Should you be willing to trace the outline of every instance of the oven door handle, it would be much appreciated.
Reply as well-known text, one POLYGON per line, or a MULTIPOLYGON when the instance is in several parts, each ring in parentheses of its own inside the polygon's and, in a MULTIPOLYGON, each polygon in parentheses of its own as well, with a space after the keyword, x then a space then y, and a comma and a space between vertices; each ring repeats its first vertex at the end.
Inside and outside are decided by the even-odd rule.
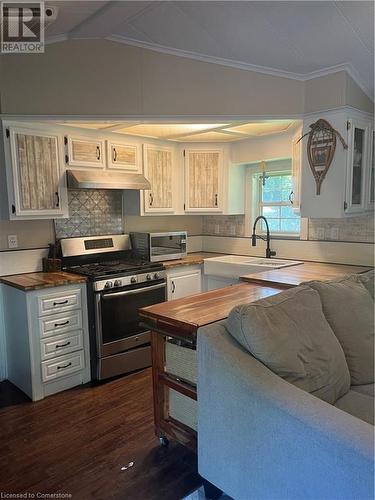
MULTIPOLYGON (((133 290, 124 291, 111 293, 109 294, 104 294, 104 298, 123 296, 128 295, 132 295, 142 293, 146 291, 158 289, 166 287, 166 283, 162 283, 156 285, 148 286, 140 288, 133 290)), ((103 295, 102 293, 102 297, 103 299, 103 295)))

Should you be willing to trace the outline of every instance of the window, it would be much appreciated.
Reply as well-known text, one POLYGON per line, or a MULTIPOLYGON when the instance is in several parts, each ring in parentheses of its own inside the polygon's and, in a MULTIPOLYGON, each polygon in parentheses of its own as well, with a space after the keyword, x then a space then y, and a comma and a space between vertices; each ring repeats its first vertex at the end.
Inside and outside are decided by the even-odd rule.
MULTIPOLYGON (((281 172, 268 173, 265 180, 265 185, 263 185, 263 179, 261 175, 256 174, 256 182, 258 194, 258 215, 262 215, 266 217, 269 225, 270 233, 283 234, 299 235, 301 227, 301 221, 300 216, 295 214, 293 211, 290 198, 293 189, 292 180, 292 176, 289 171, 281 172)), ((265 223, 262 220, 262 230, 266 231, 265 223)))

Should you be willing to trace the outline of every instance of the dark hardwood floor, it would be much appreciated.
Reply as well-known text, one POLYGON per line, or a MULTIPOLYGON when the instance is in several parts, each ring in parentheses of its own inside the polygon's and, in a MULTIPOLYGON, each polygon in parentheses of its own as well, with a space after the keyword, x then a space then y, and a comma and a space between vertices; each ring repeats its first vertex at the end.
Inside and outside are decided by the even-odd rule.
POLYGON ((75 500, 94 499, 109 499, 178 500, 200 485, 196 457, 193 453, 177 443, 170 443, 168 448, 160 447, 153 430, 152 388, 151 370, 147 370, 95 386, 83 386, 54 395, 33 404, 9 382, 0 382, 0 492, 15 493, 69 493, 75 500))

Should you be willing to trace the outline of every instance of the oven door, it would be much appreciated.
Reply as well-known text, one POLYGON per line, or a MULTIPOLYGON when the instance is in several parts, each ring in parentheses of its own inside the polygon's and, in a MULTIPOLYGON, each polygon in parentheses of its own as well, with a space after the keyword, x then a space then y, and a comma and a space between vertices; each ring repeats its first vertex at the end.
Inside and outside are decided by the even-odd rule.
POLYGON ((149 342, 149 333, 139 326, 140 320, 138 313, 139 309, 147 306, 166 301, 166 284, 163 280, 163 282, 152 285, 117 291, 107 291, 96 294, 96 313, 97 347, 99 357, 107 356, 121 352, 144 344, 149 342))

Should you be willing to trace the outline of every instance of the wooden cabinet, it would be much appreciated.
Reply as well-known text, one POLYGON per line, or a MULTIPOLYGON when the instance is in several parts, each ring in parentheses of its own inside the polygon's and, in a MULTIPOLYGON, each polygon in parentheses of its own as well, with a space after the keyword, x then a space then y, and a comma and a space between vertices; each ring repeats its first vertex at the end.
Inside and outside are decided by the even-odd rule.
POLYGON ((372 150, 372 130, 371 126, 372 117, 365 113, 351 109, 341 109, 336 111, 319 113, 304 120, 303 133, 309 132, 311 124, 315 123, 317 119, 322 118, 328 121, 335 130, 342 136, 348 147, 346 150, 337 136, 335 153, 325 178, 322 183, 320 194, 316 194, 316 184, 307 157, 307 146, 308 136, 305 136, 302 142, 302 161, 301 168, 300 213, 301 217, 318 218, 341 218, 362 214, 372 209, 371 196, 372 150))
POLYGON ((369 133, 370 121, 355 119, 350 119, 348 122, 348 147, 347 170, 346 203, 345 209, 346 213, 354 213, 363 212, 365 208, 366 183, 370 165, 368 152, 369 146, 369 133))
POLYGON ((168 300, 171 300, 181 298, 199 293, 202 291, 202 279, 200 266, 190 266, 187 268, 178 268, 167 271, 167 290, 168 300))
POLYGON ((151 184, 151 190, 144 191, 144 211, 147 213, 153 213, 174 212, 175 208, 173 191, 175 171, 176 166, 173 163, 173 148, 165 147, 144 144, 144 174, 151 184))
POLYGON ((10 218, 32 218, 59 217, 63 216, 66 209, 65 202, 66 198, 65 194, 63 174, 61 168, 61 135, 18 127, 8 126, 5 131, 5 139, 8 143, 8 154, 6 158, 8 189, 8 195, 10 206, 10 218))
POLYGON ((302 135, 302 129, 299 129, 297 133, 293 136, 292 153, 292 177, 293 189, 290 195, 290 200, 292 204, 293 211, 299 215, 300 210, 301 186, 301 168, 302 146, 302 140, 300 140, 302 135))
POLYGON ((71 136, 69 135, 65 137, 65 144, 67 148, 66 163, 70 166, 104 168, 105 164, 105 157, 104 153, 105 149, 104 144, 104 140, 93 138, 95 137, 71 136))
POLYGON ((113 142, 109 140, 107 143, 107 169, 130 171, 135 172, 139 172, 141 169, 140 165, 139 150, 138 146, 131 144, 124 143, 118 142, 113 142))
POLYGON ((8 358, 8 379, 34 401, 42 399, 47 396, 89 381, 90 377, 90 365, 89 342, 87 310, 86 285, 77 284, 26 292, 7 285, 3 285, 4 319, 8 358))
POLYGON ((365 195, 366 197, 366 207, 369 211, 374 209, 375 197, 375 137, 375 133, 373 125, 371 123, 371 127, 369 131, 369 147, 368 149, 369 161, 368 178, 366 182, 367 187, 365 195))
POLYGON ((185 149, 184 153, 185 161, 185 212, 223 212, 222 202, 223 180, 223 150, 211 150, 185 149))

